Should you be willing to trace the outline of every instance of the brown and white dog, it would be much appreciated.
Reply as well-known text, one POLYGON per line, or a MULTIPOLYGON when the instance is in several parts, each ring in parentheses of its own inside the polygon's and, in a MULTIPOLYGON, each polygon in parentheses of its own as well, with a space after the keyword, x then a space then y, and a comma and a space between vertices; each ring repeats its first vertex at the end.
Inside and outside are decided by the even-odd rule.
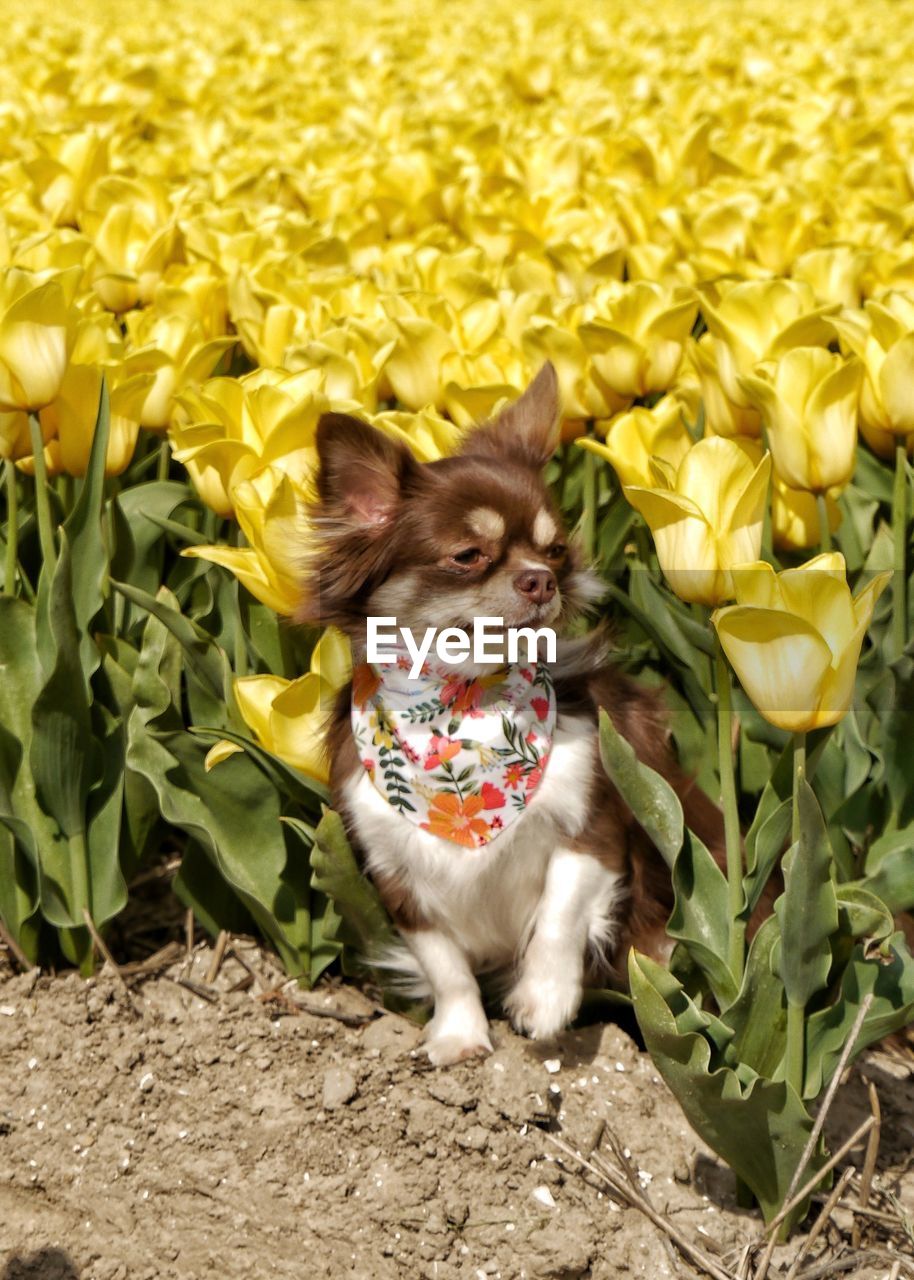
MULTIPOLYGON (((435 1000, 425 1046, 432 1063, 448 1064, 492 1049, 476 974, 499 973, 507 986, 503 1005, 516 1028, 539 1040, 556 1035, 576 1016, 585 982, 620 981, 630 945, 666 959, 670 945, 664 929, 673 902, 668 869, 600 767, 597 710, 604 707, 640 757, 671 780, 684 804, 688 823, 712 847, 721 845, 720 812, 678 769, 671 756, 661 702, 608 664, 604 644, 577 640, 561 644, 553 672, 557 712, 552 748, 541 782, 523 814, 484 848, 467 850, 408 821, 380 795, 361 764, 350 724, 351 689, 341 695, 328 732, 333 802, 404 941, 402 953, 385 961, 409 977, 415 990, 435 1000)), ((595 597, 596 580, 569 541, 541 473, 558 441, 559 407, 555 372, 548 363, 523 395, 494 421, 467 434, 457 455, 421 465, 405 446, 353 417, 326 414, 318 428, 319 473, 313 523, 318 543, 308 571, 304 617, 345 629, 359 653, 368 616, 395 616, 400 627, 470 627, 475 617, 503 617, 506 626, 561 625, 595 597)), ((466 663, 459 671, 469 678, 479 670, 466 663)))

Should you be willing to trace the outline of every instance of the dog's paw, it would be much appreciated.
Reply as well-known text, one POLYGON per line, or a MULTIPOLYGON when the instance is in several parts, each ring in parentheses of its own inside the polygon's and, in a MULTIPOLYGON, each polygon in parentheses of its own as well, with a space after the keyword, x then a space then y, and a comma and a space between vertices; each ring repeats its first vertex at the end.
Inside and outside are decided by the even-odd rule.
POLYGON ((427 1026, 423 1048, 429 1059, 435 1066, 446 1066, 475 1057, 482 1057, 491 1053, 493 1049, 485 1016, 480 1006, 479 1010, 453 1009, 437 1012, 427 1026))
POLYGON ((535 1040, 551 1039, 569 1025, 577 1013, 582 997, 581 983, 571 979, 563 979, 552 976, 544 978, 532 975, 524 975, 505 1001, 505 1008, 515 1029, 535 1040))
POLYGON ((492 1052, 492 1046, 487 1035, 483 1040, 477 1038, 468 1040, 464 1037, 456 1035, 444 1035, 425 1042, 424 1049, 431 1063, 436 1066, 449 1066, 469 1059, 486 1056, 492 1052))

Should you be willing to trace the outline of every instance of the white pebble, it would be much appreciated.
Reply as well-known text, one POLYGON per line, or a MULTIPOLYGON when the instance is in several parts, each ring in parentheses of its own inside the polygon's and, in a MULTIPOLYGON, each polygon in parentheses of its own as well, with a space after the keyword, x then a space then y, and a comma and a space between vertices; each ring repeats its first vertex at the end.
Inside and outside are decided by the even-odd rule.
POLYGON ((538 1185, 532 1193, 532 1197, 547 1208, 556 1208, 556 1203, 554 1198, 547 1185, 538 1185))
POLYGON ((554 1074, 560 1071, 562 1063, 560 1059, 549 1059, 544 1061, 544 1066, 546 1071, 551 1074, 554 1074))
POLYGON ((142 1092, 147 1093, 152 1090, 154 1083, 154 1077, 152 1072, 147 1072, 140 1079, 138 1087, 142 1092))

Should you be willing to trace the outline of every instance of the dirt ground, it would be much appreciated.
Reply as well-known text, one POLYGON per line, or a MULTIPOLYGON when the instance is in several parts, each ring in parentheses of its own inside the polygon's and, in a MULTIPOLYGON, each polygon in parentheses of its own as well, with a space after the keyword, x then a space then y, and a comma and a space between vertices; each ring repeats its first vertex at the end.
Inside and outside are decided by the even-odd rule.
MULTIPOLYGON (((597 1179, 564 1160, 547 1131, 586 1153, 618 1134, 653 1204, 710 1253, 732 1263, 761 1226, 756 1214, 737 1210, 730 1173, 695 1139, 648 1058, 619 1025, 587 1025, 548 1047, 535 1046, 496 1023, 496 1052, 487 1060, 432 1070, 417 1047, 421 1033, 403 1018, 383 1012, 358 988, 333 982, 305 995, 286 985, 286 998, 268 996, 284 982, 267 954, 235 944, 212 987, 205 985, 212 953, 206 948, 133 986, 137 1017, 109 970, 87 983, 74 974, 54 978, 32 974, 0 977, 0 1263, 2 1280, 222 1280, 375 1278, 608 1280, 692 1275, 644 1214, 616 1203, 597 1179), (346 1019, 302 1011, 288 999, 346 1019)), ((877 1053, 864 1060, 863 1073, 877 1083, 884 1116, 877 1184, 890 1189, 913 1216, 914 1077, 903 1060, 877 1053)), ((859 1072, 841 1093, 832 1142, 852 1131, 870 1109, 859 1072)), ((841 1274, 877 1279, 894 1274, 891 1260, 841 1274)), ((795 1246, 776 1254, 784 1266, 795 1246)))

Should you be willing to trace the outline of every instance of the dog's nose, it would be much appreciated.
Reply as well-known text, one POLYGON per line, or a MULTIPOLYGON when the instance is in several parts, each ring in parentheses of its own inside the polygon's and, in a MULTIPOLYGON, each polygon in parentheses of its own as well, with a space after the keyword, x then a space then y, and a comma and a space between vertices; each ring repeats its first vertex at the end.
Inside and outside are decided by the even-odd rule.
POLYGON ((530 570, 520 571, 514 578, 514 587, 517 592, 531 602, 539 605, 546 603, 552 599, 556 591, 556 582, 554 576, 547 570, 530 570))

